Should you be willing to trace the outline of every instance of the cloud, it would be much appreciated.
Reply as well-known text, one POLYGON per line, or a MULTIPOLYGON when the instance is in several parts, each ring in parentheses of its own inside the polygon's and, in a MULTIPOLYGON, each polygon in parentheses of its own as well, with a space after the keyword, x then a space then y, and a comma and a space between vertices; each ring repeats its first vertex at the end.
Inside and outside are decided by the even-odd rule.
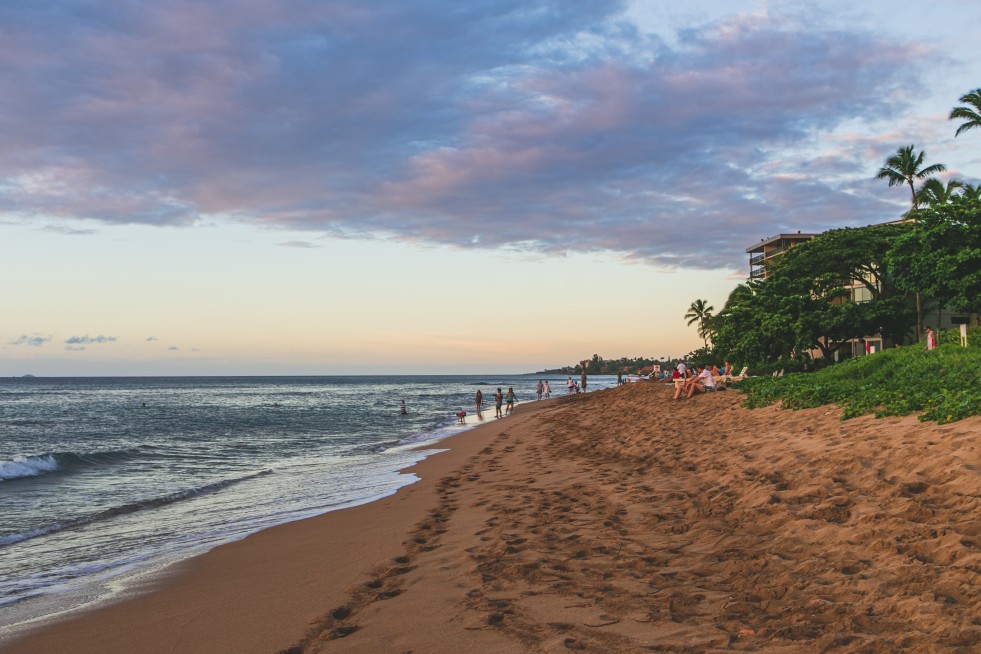
POLYGON ((73 336, 65 340, 66 344, 76 345, 83 344, 101 344, 115 342, 117 341, 117 337, 113 336, 105 336, 101 335, 94 337, 86 336, 73 336))
POLYGON ((284 242, 277 244, 284 247, 307 249, 312 249, 321 247, 311 242, 305 241, 299 241, 296 240, 292 241, 284 242))
POLYGON ((145 339, 146 341, 147 342, 151 342, 159 340, 154 336, 150 336, 145 339))
POLYGON ((49 225, 42 228, 45 231, 69 235, 75 235, 84 236, 97 234, 99 230, 89 229, 82 229, 74 228, 64 225, 49 225))
POLYGON ((178 351, 179 349, 179 347, 175 346, 172 346, 168 347, 169 352, 170 351, 178 351))
POLYGON ((63 348, 68 351, 85 351, 87 347, 83 346, 67 345, 63 348))
MULTIPOLYGON (((718 266, 719 253, 785 227, 813 231, 844 224, 866 224, 896 217, 896 206, 871 178, 868 145, 835 139, 842 125, 862 117, 896 118, 914 101, 930 53, 917 44, 883 38, 871 28, 834 26, 818 13, 750 13, 685 27, 670 43, 625 20, 625 3, 580 0, 543 4, 504 0, 493 3, 377 2, 370 10, 352 0, 247 3, 219 0, 207 3, 163 2, 133 12, 116 3, 94 4, 59 21, 21 1, 0 9, 0 78, 19 93, 0 96, 4 143, 0 158, 0 212, 117 222, 190 226, 203 218, 241 221, 328 234, 373 236, 467 247, 516 248, 552 252, 610 250, 632 259, 664 265, 718 266)), ((884 143, 870 157, 878 162, 897 145, 884 143)), ((306 241, 287 241, 285 247, 312 247, 306 241)))
POLYGON ((26 345, 34 347, 40 347, 52 340, 52 336, 44 336, 39 334, 35 334, 30 336, 26 335, 23 335, 16 339, 8 342, 9 345, 26 345))

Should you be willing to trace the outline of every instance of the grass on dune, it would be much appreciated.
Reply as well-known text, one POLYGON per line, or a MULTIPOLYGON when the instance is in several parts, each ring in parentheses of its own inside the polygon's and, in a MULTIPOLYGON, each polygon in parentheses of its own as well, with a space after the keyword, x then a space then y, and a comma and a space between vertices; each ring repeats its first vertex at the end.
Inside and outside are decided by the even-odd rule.
MULTIPOLYGON (((813 373, 790 374, 780 378, 764 377, 747 378, 737 386, 746 394, 745 406, 755 408, 781 401, 784 408, 807 408, 833 404, 843 407, 842 420, 871 413, 877 417, 907 415, 919 412, 919 420, 948 423, 981 414, 981 347, 945 344, 932 351, 926 351, 920 345, 898 348, 852 359, 813 373)), ((978 337, 973 335, 972 342, 978 342, 978 337)))

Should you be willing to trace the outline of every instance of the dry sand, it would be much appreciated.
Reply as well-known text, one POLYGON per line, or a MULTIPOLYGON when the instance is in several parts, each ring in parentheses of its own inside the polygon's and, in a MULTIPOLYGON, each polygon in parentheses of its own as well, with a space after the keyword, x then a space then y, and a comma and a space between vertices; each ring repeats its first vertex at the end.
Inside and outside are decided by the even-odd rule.
POLYGON ((672 402, 670 386, 640 383, 547 403, 519 406, 517 414, 451 439, 451 451, 430 458, 414 468, 422 481, 376 503, 270 529, 192 560, 158 590, 44 629, 3 648, 9 652, 358 653, 501 652, 981 652, 981 466, 979 417, 942 427, 908 418, 839 420, 836 407, 798 411, 742 409, 735 391, 672 402))

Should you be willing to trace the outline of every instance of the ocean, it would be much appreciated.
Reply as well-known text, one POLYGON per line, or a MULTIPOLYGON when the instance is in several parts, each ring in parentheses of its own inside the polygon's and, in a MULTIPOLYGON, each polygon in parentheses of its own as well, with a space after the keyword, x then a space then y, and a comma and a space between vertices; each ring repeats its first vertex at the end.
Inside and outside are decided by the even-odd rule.
MULTIPOLYGON (((72 378, 0 378, 0 637, 65 611, 91 606, 131 587, 138 580, 174 562, 271 526, 372 501, 418 480, 414 475, 399 472, 435 451, 418 448, 479 424, 472 401, 478 388, 484 395, 484 421, 494 420, 493 395, 497 387, 514 387, 519 403, 533 400, 538 379, 549 379, 553 397, 566 395, 565 376, 486 375, 478 376, 435 376, 72 378), (467 425, 458 424, 456 412, 467 410, 467 425), (400 414, 400 401, 406 401, 407 414, 400 414)), ((615 377, 599 376, 589 378, 590 391, 615 385, 615 377)))

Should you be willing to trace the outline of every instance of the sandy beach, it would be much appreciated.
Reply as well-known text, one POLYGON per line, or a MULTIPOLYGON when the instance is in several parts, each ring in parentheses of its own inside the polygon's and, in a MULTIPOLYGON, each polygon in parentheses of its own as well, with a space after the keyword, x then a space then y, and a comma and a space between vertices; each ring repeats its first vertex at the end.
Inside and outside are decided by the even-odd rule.
POLYGON ((905 418, 839 420, 840 408, 828 407, 791 412, 774 407, 747 411, 732 390, 673 402, 669 385, 639 383, 549 402, 519 405, 515 416, 494 420, 440 444, 450 450, 433 456, 411 469, 422 481, 378 502, 268 529, 190 560, 144 593, 40 629, 0 646, 10 653, 223 652, 234 653, 407 652, 977 652, 981 646, 981 417, 942 426, 905 418))

